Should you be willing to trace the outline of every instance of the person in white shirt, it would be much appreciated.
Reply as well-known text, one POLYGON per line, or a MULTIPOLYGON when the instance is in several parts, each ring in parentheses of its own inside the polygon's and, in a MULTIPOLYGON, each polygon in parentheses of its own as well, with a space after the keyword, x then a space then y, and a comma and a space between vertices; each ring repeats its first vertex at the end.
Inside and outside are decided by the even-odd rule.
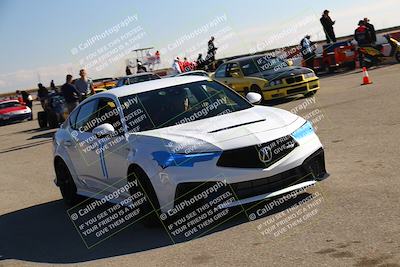
POLYGON ((176 75, 182 72, 180 68, 178 59, 176 59, 178 58, 174 59, 174 61, 172 65, 173 73, 175 75, 176 75))

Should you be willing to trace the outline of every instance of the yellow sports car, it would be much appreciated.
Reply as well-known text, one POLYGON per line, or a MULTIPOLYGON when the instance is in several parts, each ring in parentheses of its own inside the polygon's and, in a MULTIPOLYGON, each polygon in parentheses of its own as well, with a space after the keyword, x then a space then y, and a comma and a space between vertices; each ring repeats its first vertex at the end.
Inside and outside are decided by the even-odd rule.
POLYGON ((319 79, 315 74, 313 70, 304 67, 292 66, 287 62, 277 57, 273 57, 269 55, 255 55, 231 60, 226 62, 219 66, 217 70, 210 77, 229 86, 239 93, 244 95, 250 92, 256 92, 262 95, 264 100, 269 100, 293 95, 302 94, 308 97, 316 93, 320 86, 319 79))

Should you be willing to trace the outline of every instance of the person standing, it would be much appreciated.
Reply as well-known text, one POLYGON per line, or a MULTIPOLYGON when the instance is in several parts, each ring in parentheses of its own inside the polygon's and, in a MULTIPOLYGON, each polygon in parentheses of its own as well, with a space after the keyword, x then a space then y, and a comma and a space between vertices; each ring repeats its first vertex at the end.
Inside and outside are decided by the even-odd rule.
POLYGON ((147 70, 145 66, 143 66, 142 62, 138 61, 137 66, 137 73, 142 73, 147 72, 147 70))
POLYGON ((132 75, 132 73, 129 66, 127 64, 125 71, 127 76, 132 75))
POLYGON ((356 29, 354 34, 354 38, 357 42, 359 47, 371 46, 372 40, 371 33, 369 29, 365 24, 365 22, 364 20, 360 20, 358 24, 358 28, 356 29))
POLYGON ((38 87, 37 98, 38 96, 40 103, 41 101, 42 108, 45 109, 45 100, 48 96, 49 93, 46 87, 43 86, 42 83, 40 83, 39 82, 38 87))
POLYGON ((320 17, 320 21, 323 27, 324 31, 326 35, 327 43, 336 42, 336 37, 334 31, 333 26, 335 23, 335 21, 332 21, 331 17, 329 15, 329 11, 327 10, 326 9, 323 13, 321 19, 320 17))
POLYGON ((215 40, 213 36, 212 36, 208 42, 208 46, 207 59, 211 62, 215 61, 215 56, 217 48, 216 48, 214 44, 214 40, 215 40))
POLYGON ((31 95, 27 92, 25 91, 21 91, 17 90, 16 93, 17 95, 21 95, 22 99, 22 100, 25 104, 25 105, 31 109, 31 118, 30 116, 29 120, 33 120, 33 99, 31 95))
POLYGON ((201 52, 198 56, 197 60, 196 61, 196 69, 203 69, 204 65, 204 58, 203 60, 201 52))
POLYGON ((75 83, 76 88, 80 95, 80 99, 81 101, 86 98, 89 94, 94 94, 94 90, 93 83, 91 79, 87 78, 87 74, 84 68, 79 71, 79 74, 80 78, 76 80, 75 79, 74 85, 75 83))
POLYGON ((312 69, 312 71, 314 67, 315 47, 313 43, 312 43, 310 39, 311 37, 310 35, 306 35, 300 42, 302 55, 305 62, 306 67, 312 69))
POLYGON ((364 18, 364 24, 369 30, 370 35, 371 39, 372 44, 373 43, 376 43, 377 40, 376 33, 374 26, 375 25, 370 24, 369 21, 371 21, 367 18, 364 18))
POLYGON ((182 64, 183 66, 183 72, 187 72, 192 70, 191 67, 191 63, 186 59, 188 58, 184 57, 184 60, 182 64))
POLYGON ((61 93, 63 96, 67 105, 68 113, 71 113, 74 109, 79 104, 80 96, 81 95, 74 84, 72 84, 72 75, 68 74, 66 77, 66 82, 61 88, 61 93))
MULTIPOLYGON (((359 47, 366 47, 371 46, 372 40, 371 35, 369 30, 366 26, 364 21, 362 20, 360 20, 358 24, 359 25, 357 29, 355 30, 354 34, 354 38, 357 42, 359 47)), ((363 67, 364 65, 364 57, 363 53, 359 52, 358 54, 359 58, 360 66, 363 67)))
POLYGON ((179 62, 178 58, 175 58, 173 63, 172 65, 173 73, 171 74, 176 75, 182 73, 179 63, 179 62))

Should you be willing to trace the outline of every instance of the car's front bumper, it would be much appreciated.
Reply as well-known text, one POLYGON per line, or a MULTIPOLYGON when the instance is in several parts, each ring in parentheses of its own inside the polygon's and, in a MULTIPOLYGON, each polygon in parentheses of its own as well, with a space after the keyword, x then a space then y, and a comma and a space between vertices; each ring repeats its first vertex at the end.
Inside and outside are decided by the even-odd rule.
MULTIPOLYGON (((263 186, 259 192, 255 190, 258 195, 262 195, 267 193, 271 193, 286 187, 306 181, 322 179, 326 173, 322 145, 315 133, 299 141, 299 145, 286 156, 267 168, 239 168, 221 167, 217 166, 218 158, 213 159, 209 161, 196 163, 193 167, 170 167, 163 170, 163 175, 164 183, 161 188, 155 188, 157 193, 162 211, 166 211, 173 208, 174 204, 181 194, 182 190, 188 192, 188 189, 182 189, 186 183, 199 184, 220 182, 224 181, 230 186, 236 187, 239 186, 248 187, 255 181, 263 186), (304 168, 308 159, 313 157, 317 152, 322 154, 322 159, 320 159, 320 164, 323 171, 314 177, 308 176, 304 168), (284 176, 291 173, 293 174, 289 180, 284 176), (278 183, 274 185, 270 184, 271 180, 278 183), (304 181, 300 178, 307 175, 304 181), (301 174, 299 179, 297 174, 301 174)), ((252 193, 244 194, 243 199, 249 197, 252 193)))
POLYGON ((21 121, 27 119, 29 119, 31 117, 31 113, 29 111, 29 113, 11 114, 6 117, 2 117, 0 118, 0 122, 6 122, 21 121))
POLYGON ((306 94, 306 93, 320 89, 320 83, 318 78, 312 78, 314 79, 310 79, 300 82, 289 85, 282 86, 280 87, 267 89, 262 91, 263 92, 263 96, 265 100, 269 100, 279 98, 300 94, 306 94))
MULTIPOLYGON (((223 207, 232 207, 258 201, 260 201, 313 185, 318 181, 325 179, 329 176, 325 168, 324 150, 321 148, 304 160, 303 164, 297 167, 269 177, 241 182, 228 184, 225 191, 230 191, 236 200, 223 207)), ((203 185, 200 183, 182 183, 178 185, 175 197, 175 204, 187 197, 188 192, 194 192, 191 194, 201 194, 200 189, 203 185)), ((212 183, 208 182, 206 188, 212 187, 212 183)))

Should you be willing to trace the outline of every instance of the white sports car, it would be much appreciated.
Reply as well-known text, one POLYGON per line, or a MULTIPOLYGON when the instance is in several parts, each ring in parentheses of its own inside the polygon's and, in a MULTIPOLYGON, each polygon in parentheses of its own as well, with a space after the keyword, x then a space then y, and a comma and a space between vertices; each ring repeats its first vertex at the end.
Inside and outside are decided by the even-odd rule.
MULTIPOLYGON (((302 118, 287 111, 271 107, 252 105, 260 101, 261 96, 255 93, 250 93, 244 98, 224 85, 205 77, 187 76, 161 79, 121 87, 94 95, 82 102, 71 114, 54 136, 54 164, 56 175, 55 181, 67 203, 74 203, 78 195, 100 199, 115 192, 117 183, 127 184, 136 177, 155 208, 164 213, 173 209, 177 199, 200 184, 223 182, 229 184, 236 196, 236 200, 230 206, 245 204, 292 191, 311 185, 327 176, 325 165, 323 148, 310 123, 302 118)), ((119 191, 120 195, 109 201, 116 203, 133 193, 129 191, 119 191)))

